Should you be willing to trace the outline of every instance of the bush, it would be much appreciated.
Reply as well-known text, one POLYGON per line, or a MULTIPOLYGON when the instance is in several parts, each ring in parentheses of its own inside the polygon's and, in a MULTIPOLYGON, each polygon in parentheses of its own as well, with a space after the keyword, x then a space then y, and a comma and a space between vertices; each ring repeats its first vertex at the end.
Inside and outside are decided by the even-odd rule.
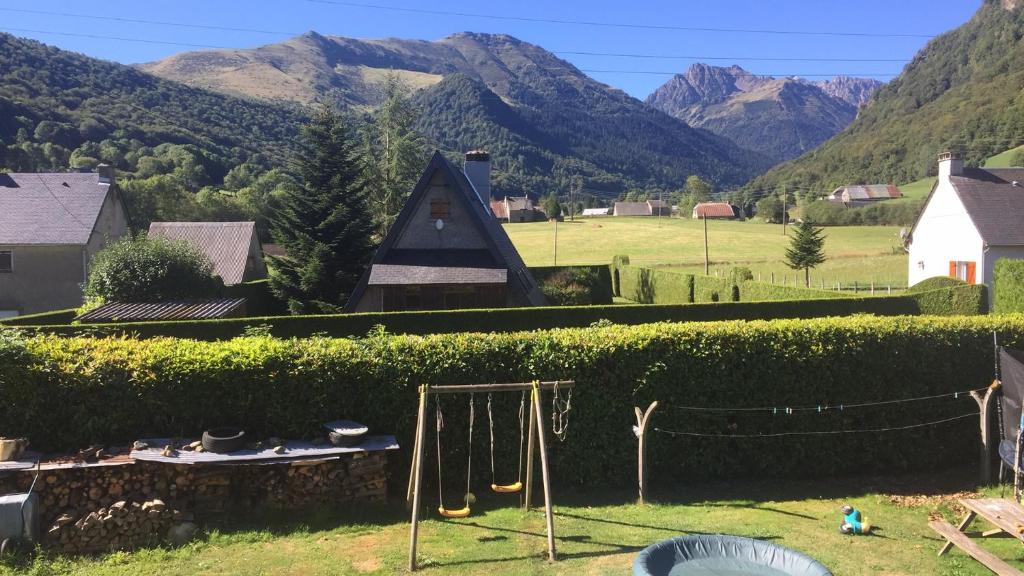
POLYGON ((957 278, 945 276, 937 276, 929 278, 918 283, 908 289, 907 293, 918 293, 943 288, 955 287, 969 285, 965 282, 957 278))
MULTIPOLYGON (((345 415, 366 423, 374 432, 395 433, 407 452, 412 447, 418 384, 506 382, 570 377, 576 381, 567 442, 549 444, 555 482, 564 486, 633 486, 636 443, 628 430, 633 408, 659 399, 663 406, 655 415, 660 429, 709 433, 763 434, 815 430, 866 429, 921 423, 977 412, 971 398, 792 416, 679 412, 673 406, 743 407, 836 405, 938 394, 985 386, 992 380, 991 333, 997 330, 1004 345, 1024 347, 1024 316, 987 316, 971 318, 848 318, 598 327, 500 334, 435 335, 426 337, 377 335, 357 340, 318 337, 288 340, 259 336, 217 342, 171 339, 20 337, 6 332, 0 339, 0 435, 27 435, 39 450, 72 449, 98 441, 123 444, 144 436, 193 436, 211 425, 230 422, 258 434, 308 438, 323 422, 345 415)), ((680 439, 657 433, 649 434, 649 462, 656 489, 682 480, 739 476, 829 476, 928 469, 958 465, 977 457, 977 420, 973 417, 938 426, 886 433, 748 439, 680 439)), ((452 398, 444 404, 447 437, 464 439, 446 444, 450 479, 464 474, 467 400, 452 398)), ((498 429, 513 430, 519 395, 494 395, 498 429)), ((517 443, 498 442, 496 461, 515 463, 517 443)), ((392 487, 403 485, 409 458, 395 455, 392 487)), ((474 451, 487 452, 487 434, 476 434, 474 451)), ((479 467, 474 482, 490 482, 486 467, 479 467)))
POLYGON ((729 277, 734 284, 738 284, 744 282, 754 280, 754 273, 747 267, 732 267, 729 274, 729 277))
POLYGON ((887 201, 878 202, 862 207, 846 207, 839 203, 826 200, 818 200, 809 203, 803 207, 803 217, 813 221, 818 226, 882 225, 911 226, 920 212, 923 208, 924 200, 918 200, 892 203, 887 201))
POLYGON ((581 305, 585 304, 604 305, 613 303, 612 280, 612 274, 609 266, 596 265, 592 266, 548 267, 536 267, 530 268, 531 274, 540 285, 542 290, 550 303, 554 305, 581 305), (573 284, 578 286, 577 295, 569 298, 563 294, 565 287, 573 284))
POLYGON ((994 297, 993 312, 998 313, 1024 312, 1024 260, 999 259, 995 262, 993 274, 993 293, 994 297))
POLYGON ((223 286, 221 279, 213 274, 213 264, 201 251, 184 241, 172 241, 162 238, 141 236, 127 237, 114 242, 96 254, 91 261, 89 273, 85 288, 86 300, 99 299, 108 302, 153 302, 176 299, 190 299, 216 297, 223 286))

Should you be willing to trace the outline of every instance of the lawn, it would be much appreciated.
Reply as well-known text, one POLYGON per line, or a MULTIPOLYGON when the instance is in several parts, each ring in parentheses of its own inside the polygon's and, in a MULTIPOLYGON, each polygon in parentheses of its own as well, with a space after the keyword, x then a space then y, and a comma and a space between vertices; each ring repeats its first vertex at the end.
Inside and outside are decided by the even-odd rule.
MULTIPOLYGON (((617 254, 629 254, 632 264, 661 265, 702 272, 704 257, 703 222, 690 219, 627 218, 605 217, 559 223, 557 264, 561 265, 607 263, 617 254)), ((899 226, 827 227, 825 249, 829 261, 822 266, 826 281, 891 283, 895 286, 906 286, 906 256, 900 253, 899 226)), ((708 222, 709 254, 713 269, 721 270, 742 265, 761 272, 764 280, 774 271, 780 276, 786 271, 793 275, 782 263, 791 238, 783 235, 781 225, 752 221, 713 221, 708 222)), ((553 265, 555 224, 547 222, 518 224, 506 224, 505 228, 527 264, 531 266, 553 265)))
MULTIPOLYGON (((632 494, 556 491, 556 541, 560 562, 546 563, 543 512, 523 512, 509 505, 515 497, 482 497, 471 517, 461 520, 427 520, 421 524, 420 561, 426 575, 627 574, 637 552, 650 543, 680 534, 729 533, 769 540, 810 554, 841 576, 878 574, 970 576, 989 572, 957 550, 942 558, 935 556, 941 542, 926 526, 930 514, 940 513, 954 523, 960 515, 953 507, 957 492, 973 490, 971 471, 895 478, 851 478, 815 481, 748 481, 661 489, 662 498, 671 493, 676 499, 641 507, 630 503, 632 494), (860 508, 879 529, 874 536, 848 536, 838 533, 839 507, 846 502, 860 508)), ((43 556, 0 565, 0 574, 66 574, 102 576, 280 574, 392 574, 405 572, 409 528, 404 507, 399 502, 385 509, 333 511, 323 508, 299 514, 242 517, 204 534, 199 540, 181 549, 152 549, 87 558, 69 559, 43 556)), ((984 545, 1024 569, 1024 549, 1012 539, 990 539, 984 545)))

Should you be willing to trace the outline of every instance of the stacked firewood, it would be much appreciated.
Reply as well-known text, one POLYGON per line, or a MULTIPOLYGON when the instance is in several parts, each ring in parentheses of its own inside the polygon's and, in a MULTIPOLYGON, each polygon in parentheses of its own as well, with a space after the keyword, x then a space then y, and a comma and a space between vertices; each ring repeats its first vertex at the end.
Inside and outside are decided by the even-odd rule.
POLYGON ((293 508, 319 503, 359 500, 377 502, 386 499, 385 455, 381 454, 365 455, 357 452, 352 457, 315 464, 284 466, 264 466, 242 467, 245 472, 236 476, 242 496, 248 504, 262 504, 278 508, 293 508))
POLYGON ((129 549, 161 543, 167 531, 172 525, 189 520, 187 514, 171 509, 160 499, 154 499, 142 503, 120 500, 110 505, 88 513, 76 514, 67 513, 59 515, 52 523, 44 537, 46 543, 67 553, 83 553, 129 549))

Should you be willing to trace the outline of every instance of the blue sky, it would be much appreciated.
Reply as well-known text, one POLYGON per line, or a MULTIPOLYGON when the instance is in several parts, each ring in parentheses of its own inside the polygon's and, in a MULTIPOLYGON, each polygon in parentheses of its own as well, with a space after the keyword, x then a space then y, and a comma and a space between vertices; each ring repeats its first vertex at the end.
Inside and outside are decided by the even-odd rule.
POLYGON ((146 62, 197 47, 128 41, 123 39, 228 47, 251 47, 274 42, 305 31, 361 38, 400 37, 432 40, 460 31, 506 33, 556 52, 597 79, 642 99, 671 76, 646 72, 679 72, 706 56, 726 59, 706 61, 719 65, 738 64, 756 73, 779 75, 863 75, 888 80, 928 41, 923 37, 881 37, 693 31, 577 25, 384 10, 382 6, 517 17, 696 28, 717 28, 882 34, 933 35, 952 29, 972 17, 981 0, 685 0, 648 2, 520 0, 516 2, 467 2, 463 0, 433 0, 429 3, 406 0, 173 0, 107 0, 103 1, 3 0, 0 4, 0 29, 96 57, 126 63, 146 62), (23 12, 38 11, 256 29, 273 33, 214 30, 23 12), (895 59, 900 62, 813 62, 757 61, 750 58, 895 59), (699 58, 637 58, 568 54, 564 52, 625 53, 664 56, 694 56, 699 58))

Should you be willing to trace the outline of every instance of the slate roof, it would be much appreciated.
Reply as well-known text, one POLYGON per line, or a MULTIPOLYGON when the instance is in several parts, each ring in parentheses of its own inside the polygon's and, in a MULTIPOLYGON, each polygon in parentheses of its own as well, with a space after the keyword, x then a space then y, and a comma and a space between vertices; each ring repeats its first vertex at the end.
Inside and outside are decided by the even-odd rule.
MULTIPOLYGON (((231 285, 256 278, 246 278, 246 270, 251 242, 255 234, 255 222, 152 222, 148 234, 173 240, 185 240, 206 254, 214 264, 214 273, 220 276, 226 284, 231 285)), ((265 271, 262 267, 262 263, 258 263, 255 276, 260 277, 265 276, 265 271)))
POLYGON ((731 204, 725 203, 708 202, 706 203, 700 203, 696 204, 693 210, 693 218, 733 218, 737 215, 735 209, 731 204))
POLYGON ((892 199, 901 198, 902 194, 896 185, 889 184, 876 184, 872 185, 860 185, 844 186, 836 189, 830 197, 834 200, 840 200, 848 202, 859 201, 892 199))
MULTIPOLYGON (((401 257, 404 252, 421 252, 421 255, 404 255, 408 258, 414 257, 443 259, 446 255, 444 250, 402 250, 393 248, 429 187, 433 175, 440 170, 443 174, 447 183, 458 193, 462 194, 474 222, 479 228, 488 246, 487 250, 492 262, 487 268, 505 269, 531 306, 541 306, 547 303, 527 267, 500 223, 489 211, 487 206, 482 202, 463 171, 451 164, 439 151, 435 151, 419 180, 375 255, 370 267, 363 276, 346 303, 345 311, 353 311, 364 293, 376 265, 391 263, 391 259, 401 257)), ((413 284, 415 279, 411 276, 406 284, 413 284)))
POLYGON ((990 245, 1003 246, 1013 246, 1024 245, 1024 168, 964 168, 962 175, 950 177, 950 181, 972 220, 985 242, 990 245), (1019 182, 1017 186, 1012 185, 1014 181, 1019 182))
POLYGON ((225 318, 240 312, 246 301, 243 297, 236 299, 213 299, 189 301, 169 301, 153 303, 107 303, 76 318, 76 320, 86 323, 146 321, 167 320, 191 320, 225 318))
POLYGON ((88 243, 109 190, 109 184, 100 184, 98 173, 0 173, 0 244, 11 245, 83 245, 88 243))
POLYGON ((389 264, 374 264, 371 268, 368 285, 445 285, 468 284, 507 284, 508 270, 503 268, 479 268, 457 267, 393 265, 389 264))
POLYGON ((581 216, 605 216, 609 215, 609 208, 584 208, 581 216))

